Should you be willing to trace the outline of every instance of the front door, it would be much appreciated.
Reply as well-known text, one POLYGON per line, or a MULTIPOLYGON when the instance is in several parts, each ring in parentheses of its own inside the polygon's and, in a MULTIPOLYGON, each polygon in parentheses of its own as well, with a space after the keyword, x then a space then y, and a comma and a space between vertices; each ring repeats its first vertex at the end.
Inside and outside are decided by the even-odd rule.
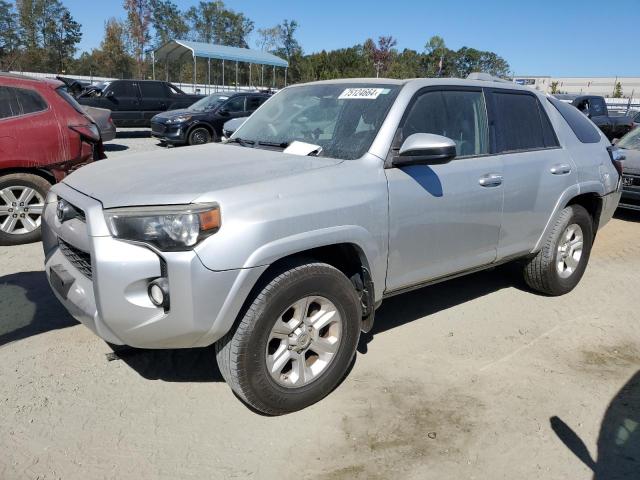
POLYGON ((490 155, 489 132, 484 94, 480 88, 426 88, 417 93, 400 125, 393 148, 398 149, 405 138, 414 133, 432 133, 442 135, 456 141, 457 157, 449 163, 441 165, 418 165, 407 167, 386 169, 389 188, 389 211, 390 223, 387 291, 393 291, 491 263, 496 259, 500 231, 503 196, 502 179, 502 164, 500 158, 490 155))
POLYGON ((101 96, 99 107, 110 109, 112 112, 112 119, 117 126, 139 126, 143 124, 142 112, 140 108, 140 100, 137 82, 125 81, 114 81, 104 91, 101 96))

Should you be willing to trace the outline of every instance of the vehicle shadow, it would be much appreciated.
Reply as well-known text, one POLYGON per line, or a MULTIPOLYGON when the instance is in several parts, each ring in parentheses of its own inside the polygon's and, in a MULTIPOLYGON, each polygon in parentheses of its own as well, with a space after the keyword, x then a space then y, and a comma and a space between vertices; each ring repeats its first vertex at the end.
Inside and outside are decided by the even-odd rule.
POLYGON ((12 274, 0 277, 0 346, 7 343, 27 338, 38 334, 75 325, 78 323, 66 310, 55 297, 51 291, 44 271, 32 271, 12 274))
POLYGON ((551 427, 562 442, 587 466, 594 472, 593 480, 627 480, 640 478, 640 371, 637 371, 615 396, 609 405, 602 421, 597 443, 597 461, 592 458, 585 444, 581 439, 566 423, 556 416, 550 418, 551 427))
POLYGON ((518 266, 514 264, 507 264, 488 270, 446 281, 392 297, 384 301, 381 307, 377 310, 373 330, 367 334, 361 335, 358 347, 358 352, 363 354, 367 353, 367 344, 372 341, 375 335, 424 317, 497 291, 506 288, 513 287, 523 290, 530 291, 524 282, 518 266))
POLYGON ((117 152, 127 150, 129 149, 129 147, 125 145, 110 143, 105 143, 104 146, 104 151, 107 152, 117 152))
POLYGON ((130 129, 117 129, 116 138, 147 138, 151 136, 151 130, 148 128, 142 128, 137 129, 132 128, 130 129))
POLYGON ((640 211, 618 208, 614 214, 614 218, 626 221, 635 222, 640 222, 640 211))

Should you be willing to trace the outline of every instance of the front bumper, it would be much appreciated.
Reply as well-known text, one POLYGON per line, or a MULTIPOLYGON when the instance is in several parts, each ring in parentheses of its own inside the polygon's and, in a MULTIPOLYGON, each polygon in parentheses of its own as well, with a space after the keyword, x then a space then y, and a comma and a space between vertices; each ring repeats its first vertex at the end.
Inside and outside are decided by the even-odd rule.
POLYGON ((153 137, 168 143, 185 143, 186 141, 185 135, 186 131, 186 127, 180 124, 176 125, 170 125, 152 121, 151 124, 151 134, 153 137))
POLYGON ((72 316, 110 343, 145 348, 183 348, 209 345, 225 334, 232 325, 244 299, 264 268, 213 271, 206 268, 195 252, 157 252, 148 247, 115 239, 109 234, 100 203, 62 184, 57 184, 52 191, 72 204, 84 214, 60 224, 56 215, 56 199, 52 197, 45 207, 42 224, 46 275, 56 296, 72 316), (170 303, 168 310, 156 306, 150 301, 147 290, 150 281, 164 276, 169 281, 170 303), (65 288, 59 286, 60 271, 66 277, 65 288), (69 250, 81 253, 84 263, 70 254, 69 250))

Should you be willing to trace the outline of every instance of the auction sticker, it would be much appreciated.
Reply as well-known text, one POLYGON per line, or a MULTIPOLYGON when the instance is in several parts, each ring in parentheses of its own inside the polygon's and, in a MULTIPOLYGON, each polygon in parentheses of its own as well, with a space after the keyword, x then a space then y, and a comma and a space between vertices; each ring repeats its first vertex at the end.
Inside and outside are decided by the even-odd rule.
POLYGON ((340 95, 337 99, 376 99, 379 95, 383 93, 388 93, 384 91, 389 89, 377 88, 346 88, 340 95))

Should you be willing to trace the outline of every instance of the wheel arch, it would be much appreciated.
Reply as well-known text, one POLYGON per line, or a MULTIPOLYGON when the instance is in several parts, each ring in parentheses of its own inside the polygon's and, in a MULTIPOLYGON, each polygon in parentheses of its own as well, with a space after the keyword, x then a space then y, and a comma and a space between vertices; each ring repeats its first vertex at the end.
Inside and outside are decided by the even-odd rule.
POLYGON ((32 168, 20 167, 11 167, 13 168, 1 169, 0 172, 0 178, 7 175, 14 174, 30 174, 38 176, 45 179, 52 185, 57 183, 54 175, 49 171, 45 169, 32 168))

